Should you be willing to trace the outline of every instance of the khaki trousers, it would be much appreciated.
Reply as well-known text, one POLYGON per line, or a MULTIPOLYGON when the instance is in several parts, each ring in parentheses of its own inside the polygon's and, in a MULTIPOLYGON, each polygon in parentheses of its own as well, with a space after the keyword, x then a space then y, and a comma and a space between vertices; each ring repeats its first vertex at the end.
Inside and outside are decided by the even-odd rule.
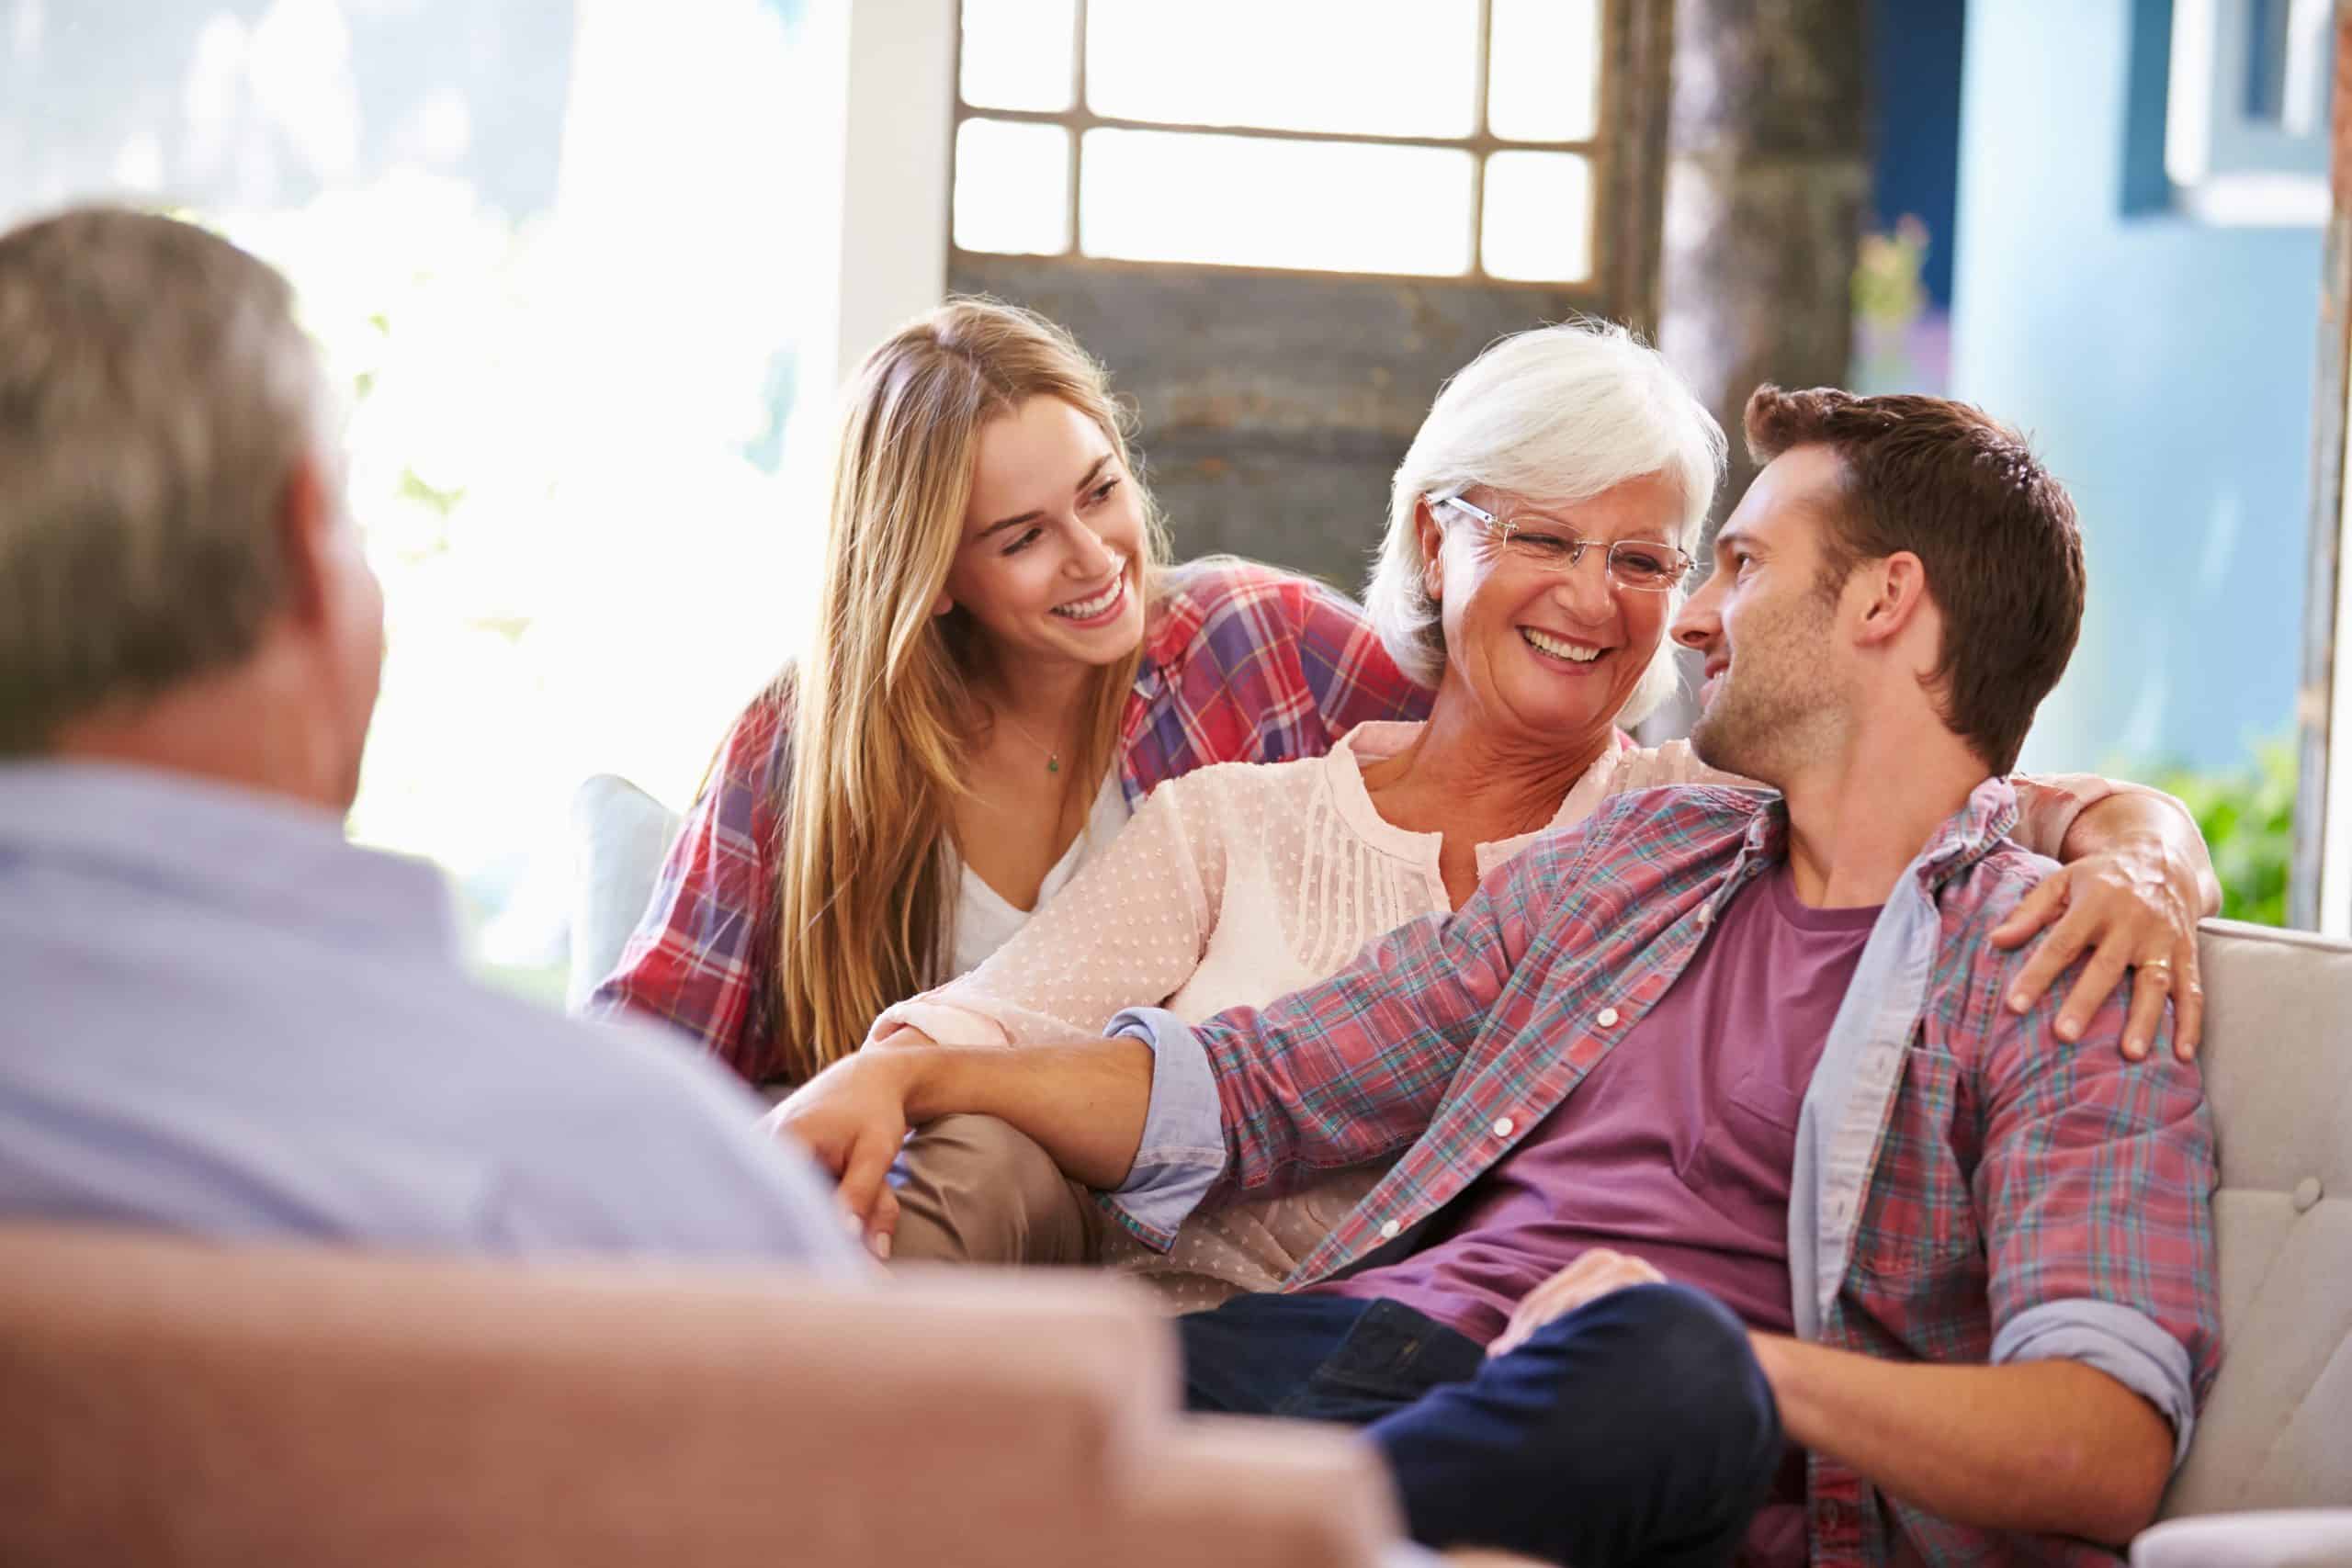
POLYGON ((1082 1266, 1100 1258, 1105 1217, 1088 1189, 1064 1176, 1042 1146, 999 1118, 956 1113, 923 1125, 909 1138, 893 1170, 893 1183, 900 1206, 891 1259, 964 1263, 1082 1266))

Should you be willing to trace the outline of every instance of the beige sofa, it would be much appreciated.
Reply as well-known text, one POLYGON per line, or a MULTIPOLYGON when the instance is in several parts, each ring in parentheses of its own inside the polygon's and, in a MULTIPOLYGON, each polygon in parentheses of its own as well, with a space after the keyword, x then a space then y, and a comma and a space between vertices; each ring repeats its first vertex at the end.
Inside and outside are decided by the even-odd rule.
POLYGON ((556 1270, 26 1229, 0 1232, 0 1563, 206 1568, 271 1564, 461 1568, 914 1563, 1364 1568, 1395 1536, 1392 1496, 1366 1452, 1337 1432, 1177 1418, 1171 1340, 1146 1303, 1101 1280, 936 1278, 847 1294, 783 1279, 601 1266, 556 1270))
MULTIPOLYGON (((216 1248, 140 1238, 29 1231, 0 1235, 0 1562, 13 1563, 1333 1563, 1370 1562, 1395 1525, 1384 1482, 1345 1439, 1312 1429, 1197 1422, 1174 1416, 1174 1371, 1166 1327, 1105 1280, 940 1277, 848 1297, 779 1280, 597 1269, 530 1273, 491 1266, 216 1248)), ((2226 1361, 2165 1516, 2352 1506, 2352 946, 2213 922, 2204 942, 2212 1006, 2206 1072, 2221 1131, 2224 1187, 2217 1201, 2226 1361)), ((2136 1555, 2146 1564, 2352 1562, 2352 1514, 2190 1522, 2149 1532, 2136 1555)))

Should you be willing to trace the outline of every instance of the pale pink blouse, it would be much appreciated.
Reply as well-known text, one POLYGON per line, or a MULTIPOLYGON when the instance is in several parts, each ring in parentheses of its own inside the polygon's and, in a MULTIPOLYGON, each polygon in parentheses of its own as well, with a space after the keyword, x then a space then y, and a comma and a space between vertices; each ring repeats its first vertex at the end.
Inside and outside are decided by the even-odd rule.
MULTIPOLYGON (((1124 1007, 1159 1004, 1194 1022, 1233 1006, 1260 1006, 1331 976, 1371 940, 1408 920, 1449 912, 1437 833, 1405 830, 1380 817, 1363 781, 1363 767, 1403 751, 1422 728, 1417 723, 1362 724, 1323 757, 1273 764, 1219 764, 1159 785, 1124 829, 1008 942, 977 969, 881 1014, 869 1039, 910 1026, 946 1044, 1049 1043, 1098 1039, 1106 1021, 1124 1007)), ((1383 1168, 1356 1168, 1283 1198, 1239 1202, 1193 1215, 1165 1257, 1114 1231, 1104 1261, 1150 1280, 1180 1312, 1216 1304, 1241 1290, 1272 1290, 1375 1182, 1383 1168)), ((1646 750, 1623 736, 1572 785, 1549 827, 1578 823, 1612 795, 1671 784, 1748 782, 1706 768, 1681 739, 1646 750)), ((2075 775, 2020 791, 2019 843, 2054 857, 2076 813, 2112 791, 2106 780, 2075 775)), ((1482 878, 1536 837, 1532 833, 1476 846, 1482 878)))

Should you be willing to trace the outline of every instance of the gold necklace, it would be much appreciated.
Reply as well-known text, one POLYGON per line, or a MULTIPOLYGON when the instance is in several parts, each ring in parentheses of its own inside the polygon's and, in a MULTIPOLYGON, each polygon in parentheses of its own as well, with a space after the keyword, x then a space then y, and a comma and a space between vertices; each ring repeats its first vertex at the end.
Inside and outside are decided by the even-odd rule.
POLYGON ((1019 720, 1006 713, 1000 715, 1009 722, 1034 746, 1046 754, 1046 771, 1050 774, 1059 773, 1059 758, 1057 750, 1046 746, 1038 740, 1019 720))

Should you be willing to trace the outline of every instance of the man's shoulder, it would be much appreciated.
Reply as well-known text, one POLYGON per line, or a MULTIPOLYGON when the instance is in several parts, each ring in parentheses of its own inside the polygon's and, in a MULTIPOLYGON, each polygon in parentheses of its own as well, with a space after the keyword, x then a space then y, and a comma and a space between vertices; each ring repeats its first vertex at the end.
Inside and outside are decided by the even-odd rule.
POLYGON ((640 1119, 640 1125, 673 1134, 680 1129, 736 1125, 756 1119, 764 1107, 749 1088, 709 1059, 688 1036, 641 1014, 619 1010, 594 1017, 566 1016, 460 976, 441 1006, 470 1047, 465 1054, 481 1066, 493 1051, 504 1060, 482 1077, 483 1092, 511 1104, 530 1107, 534 1120, 548 1124, 626 1114, 640 1119))
POLYGON ((1989 943, 1989 933, 2008 918, 2030 892, 2059 867, 2057 863, 2005 838, 1942 884, 1937 896, 1947 942, 1964 945, 1973 960, 1982 963, 1998 962, 2021 965, 2029 949, 2000 949, 1989 943))
MULTIPOLYGON (((13 1179, 40 1212, 135 1215, 199 1233, 318 1235, 492 1251, 547 1249, 685 1251, 723 1227, 699 1213, 740 1215, 757 1205, 756 1100, 653 1026, 573 1021, 487 988, 448 965, 396 956, 291 987, 270 967, 142 965, 100 956, 80 982, 0 1022, 0 1045, 73 1037, 79 1050, 0 1054, 0 1123, 14 1116, 40 1134, 14 1150, 13 1179), (135 998, 116 976, 143 972, 149 987, 135 998)), ((283 944, 266 953, 273 964, 303 956, 283 944)))
POLYGON ((2039 1002, 2026 1014, 2012 1013, 2006 1000, 2040 944, 2033 939, 2002 948, 1990 938, 2041 881, 2059 867, 2055 862, 2005 840, 1946 880, 1935 893, 1940 933, 1930 982, 1931 999, 1925 1021, 1930 1039, 1980 1070, 2009 1070, 2086 1048, 2061 1041, 2053 1029, 2059 1001, 2070 994, 2082 970, 2080 957, 2058 976, 2039 1002))
POLYGON ((776 1147, 759 1126, 765 1102, 683 1034, 637 1017, 570 1018, 463 976, 452 976, 447 988, 419 1005, 402 1026, 445 1028, 445 1043, 397 1068, 413 1077, 436 1071, 463 1076, 463 1096, 423 1092, 384 1129, 393 1142, 442 1139, 450 1156, 481 1168, 487 1205, 475 1219, 475 1244, 494 1250, 613 1250, 650 1255, 804 1258, 821 1256, 832 1237, 822 1195, 796 1152, 776 1147))
POLYGON ((1634 856, 1672 847, 1708 852, 1736 847, 1778 797, 1770 791, 1723 784, 1672 784, 1619 793, 1607 798, 1585 821, 1551 830, 1537 841, 1579 846, 1587 852, 1601 856, 1634 856))
POLYGON ((804 1151, 778 1144, 760 1124, 765 1102, 688 1041, 661 1025, 617 1019, 589 1021, 541 1016, 539 1034, 521 1055, 560 1051, 564 1067, 509 1089, 510 1102, 532 1130, 499 1137, 492 1146, 499 1180, 498 1212, 488 1221, 503 1240, 524 1247, 594 1246, 605 1238, 620 1250, 647 1254, 785 1260, 854 1278, 863 1260, 842 1240, 827 1187, 804 1151))

